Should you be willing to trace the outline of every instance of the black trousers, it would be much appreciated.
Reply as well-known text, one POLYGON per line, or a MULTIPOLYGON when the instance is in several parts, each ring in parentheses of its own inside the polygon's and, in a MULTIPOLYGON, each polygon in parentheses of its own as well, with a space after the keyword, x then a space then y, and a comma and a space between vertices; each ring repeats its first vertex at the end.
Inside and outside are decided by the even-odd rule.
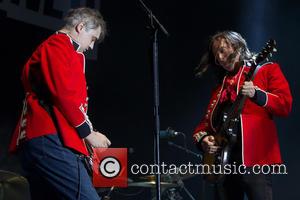
POLYGON ((223 181, 215 185, 215 194, 216 200, 243 200, 245 195, 248 197, 248 200, 272 200, 272 185, 271 174, 257 174, 251 173, 249 174, 233 174, 226 176, 223 181))

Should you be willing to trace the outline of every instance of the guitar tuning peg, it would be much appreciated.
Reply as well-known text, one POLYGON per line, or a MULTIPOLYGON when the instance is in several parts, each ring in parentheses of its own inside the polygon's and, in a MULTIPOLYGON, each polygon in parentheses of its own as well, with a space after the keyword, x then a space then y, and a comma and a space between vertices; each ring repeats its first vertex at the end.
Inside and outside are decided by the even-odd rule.
POLYGON ((269 56, 272 57, 273 55, 271 52, 269 56))
POLYGON ((266 61, 269 62, 269 58, 266 58, 266 61))
POLYGON ((275 48, 273 48, 273 52, 277 52, 277 49, 275 48))

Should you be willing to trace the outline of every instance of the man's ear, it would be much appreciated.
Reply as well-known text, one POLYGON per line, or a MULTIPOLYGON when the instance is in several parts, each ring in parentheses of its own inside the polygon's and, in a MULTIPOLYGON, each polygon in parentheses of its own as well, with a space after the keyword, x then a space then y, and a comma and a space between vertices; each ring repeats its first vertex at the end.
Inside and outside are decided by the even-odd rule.
POLYGON ((83 22, 80 23, 75 26, 75 29, 78 34, 79 33, 83 30, 84 26, 83 22))

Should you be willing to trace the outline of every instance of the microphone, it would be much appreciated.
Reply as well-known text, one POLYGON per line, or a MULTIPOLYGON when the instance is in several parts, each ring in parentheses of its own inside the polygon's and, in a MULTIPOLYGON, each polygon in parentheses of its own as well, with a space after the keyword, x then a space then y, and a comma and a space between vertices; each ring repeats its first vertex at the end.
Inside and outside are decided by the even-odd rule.
POLYGON ((183 134, 180 132, 178 132, 170 128, 165 129, 167 130, 160 130, 159 135, 160 133, 160 138, 163 139, 167 139, 175 137, 179 135, 179 134, 183 134))

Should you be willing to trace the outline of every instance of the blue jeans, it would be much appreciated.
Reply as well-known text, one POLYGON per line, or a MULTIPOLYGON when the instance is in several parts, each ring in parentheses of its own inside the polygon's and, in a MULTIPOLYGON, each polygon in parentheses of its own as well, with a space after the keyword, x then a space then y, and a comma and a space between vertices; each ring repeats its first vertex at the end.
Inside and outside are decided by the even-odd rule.
POLYGON ((21 163, 25 173, 25 176, 29 181, 32 200, 39 200, 44 199, 59 200, 63 199, 70 200, 101 200, 92 184, 91 180, 83 163, 82 157, 74 153, 69 149, 65 148, 57 134, 52 135, 47 135, 35 138, 25 142, 21 146, 20 153, 21 163))

